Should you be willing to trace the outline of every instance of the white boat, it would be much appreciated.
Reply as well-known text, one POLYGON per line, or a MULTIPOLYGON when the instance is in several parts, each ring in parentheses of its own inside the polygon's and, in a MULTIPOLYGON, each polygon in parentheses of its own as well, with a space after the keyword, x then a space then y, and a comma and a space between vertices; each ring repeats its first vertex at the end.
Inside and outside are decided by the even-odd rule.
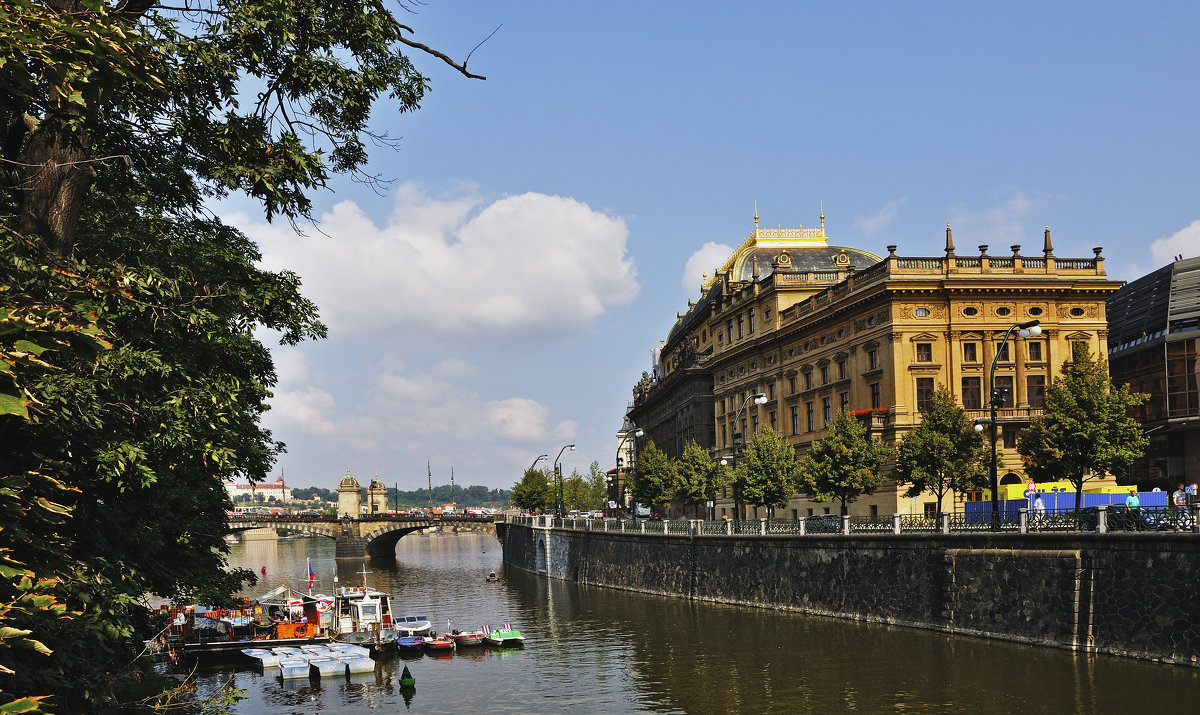
POLYGON ((326 677, 346 674, 346 663, 332 657, 324 656, 326 657, 315 657, 309 658, 308 662, 311 669, 317 672, 321 676, 326 677))
POLYGON ((348 672, 351 674, 374 672, 375 668, 375 661, 367 655, 362 655, 350 653, 336 655, 337 659, 344 663, 348 672))
POLYGON ((299 658, 289 658, 279 660, 280 674, 283 679, 287 679, 308 678, 310 674, 310 665, 307 659, 299 658))
POLYGON ((432 625, 427 616, 402 616, 396 618, 394 622, 396 630, 403 636, 423 636, 428 635, 431 630, 432 625))
POLYGON ((389 595, 368 586, 357 588, 341 588, 335 598, 332 627, 334 642, 353 644, 369 648, 376 653, 392 649, 398 634, 391 615, 389 595))
POLYGON ((259 666, 265 669, 278 666, 280 659, 280 655, 268 649, 258 648, 244 648, 241 652, 252 660, 256 661, 259 666))

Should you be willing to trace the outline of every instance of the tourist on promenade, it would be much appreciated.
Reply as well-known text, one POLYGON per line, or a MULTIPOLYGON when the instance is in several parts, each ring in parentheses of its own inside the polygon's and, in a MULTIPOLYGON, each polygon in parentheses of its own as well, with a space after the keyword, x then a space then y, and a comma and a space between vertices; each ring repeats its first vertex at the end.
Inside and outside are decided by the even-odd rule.
POLYGON ((1185 528, 1190 528, 1187 498, 1187 494, 1183 484, 1181 483, 1172 495, 1172 502, 1176 511, 1176 526, 1175 531, 1180 531, 1185 528))
POLYGON ((1041 493, 1036 493, 1033 504, 1034 525, 1035 529, 1042 526, 1045 518, 1046 508, 1041 493))
POLYGON ((1141 526, 1139 516, 1139 510, 1140 502, 1136 488, 1131 490, 1130 495, 1126 498, 1125 503, 1130 512, 1136 530, 1141 530, 1141 526))

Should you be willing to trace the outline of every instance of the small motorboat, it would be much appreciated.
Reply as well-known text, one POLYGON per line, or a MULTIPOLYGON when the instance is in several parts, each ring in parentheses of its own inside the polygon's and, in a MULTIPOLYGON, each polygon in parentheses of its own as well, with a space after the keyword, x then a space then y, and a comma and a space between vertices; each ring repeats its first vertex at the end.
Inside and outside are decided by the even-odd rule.
POLYGON ((482 629, 484 634, 484 638, 489 645, 500 647, 518 647, 523 646, 525 638, 521 632, 508 623, 504 623, 499 628, 493 628, 489 625, 484 625, 482 629))
POLYGON ((395 642, 396 648, 401 651, 419 651, 423 649, 424 643, 424 636, 412 635, 414 636, 400 636, 395 642))
POLYGON ((432 652, 449 652, 455 650, 455 643, 454 639, 446 635, 439 635, 435 633, 431 633, 430 635, 423 638, 423 645, 426 650, 432 652))
POLYGON ((486 582, 495 582, 499 581, 499 577, 494 570, 487 574, 486 578, 486 582))
POLYGON ((464 631, 455 629, 449 634, 456 646, 477 646, 482 644, 484 640, 484 632, 480 629, 470 630, 464 631))
POLYGON ((432 627, 431 622, 427 616, 420 615, 416 616, 404 616, 398 617, 393 620, 393 626, 399 635, 416 636, 423 636, 429 634, 432 627))

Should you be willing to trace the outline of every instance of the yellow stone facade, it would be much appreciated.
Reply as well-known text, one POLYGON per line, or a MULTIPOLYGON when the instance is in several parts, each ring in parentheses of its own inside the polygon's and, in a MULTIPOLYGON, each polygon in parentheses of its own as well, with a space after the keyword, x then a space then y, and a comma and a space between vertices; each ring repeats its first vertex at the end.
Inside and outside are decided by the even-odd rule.
MULTIPOLYGON (((657 383, 667 386, 674 370, 703 368, 712 377, 712 454, 733 461, 733 431, 751 435, 768 424, 795 446, 798 456, 826 433, 826 425, 841 408, 854 412, 875 435, 891 445, 919 423, 922 399, 938 385, 948 385, 972 418, 988 417, 989 371, 1006 331, 1017 323, 1038 319, 1043 333, 1023 340, 1013 330, 995 366, 996 387, 1010 387, 1005 404, 997 410, 1001 484, 1025 481, 1015 446, 1017 435, 1039 411, 1043 391, 1060 372, 1075 343, 1084 343, 1095 356, 1106 349, 1105 299, 1122 285, 1107 278, 1099 247, 1087 258, 1054 257, 1048 228, 1040 255, 1024 256, 1019 245, 998 256, 983 246, 967 257, 956 254, 949 226, 943 256, 901 257, 891 245, 882 259, 861 250, 830 247, 822 228, 760 230, 756 229, 707 285, 705 299, 690 305, 677 326, 688 326, 684 334, 674 331, 664 346, 657 383), (757 393, 767 395, 763 405, 747 398, 757 393)), ((880 490, 850 505, 850 514, 919 514, 936 507, 928 494, 909 500, 890 479, 880 490)), ((838 503, 814 503, 799 495, 775 515, 783 518, 838 512, 838 503)), ((715 516, 735 513, 729 490, 717 497, 715 516)), ((640 391, 648 403, 656 385, 643 381, 635 391, 635 415, 640 391)), ((743 506, 742 517, 766 516, 765 511, 743 506)), ((961 503, 946 504, 943 510, 962 509, 961 503)), ((636 422, 653 436, 655 426, 636 422)))

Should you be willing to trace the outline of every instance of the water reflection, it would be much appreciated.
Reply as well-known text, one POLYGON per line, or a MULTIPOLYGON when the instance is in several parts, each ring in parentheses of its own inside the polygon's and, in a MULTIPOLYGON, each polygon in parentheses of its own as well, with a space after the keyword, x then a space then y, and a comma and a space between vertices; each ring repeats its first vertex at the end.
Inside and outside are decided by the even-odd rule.
POLYGON ((255 594, 280 583, 302 587, 307 579, 306 558, 310 558, 318 578, 313 592, 331 593, 337 585, 367 584, 393 593, 397 614, 427 615, 439 630, 512 622, 528 636, 526 649, 464 648, 452 655, 399 654, 377 664, 376 673, 324 681, 283 681, 268 674, 226 670, 205 674, 202 687, 213 692, 221 678, 232 677, 250 696, 235 713, 362 712, 366 710, 440 712, 556 713, 565 709, 591 713, 771 713, 915 711, 1038 712, 1073 713, 1175 710, 1200 696, 1200 677, 1196 670, 906 629, 584 587, 502 569, 500 550, 493 536, 465 535, 403 538, 394 559, 335 560, 332 542, 316 539, 248 543, 234 548, 235 562, 256 571, 265 564, 269 574, 255 594), (397 677, 406 665, 416 678, 416 691, 401 692, 397 677), (502 574, 499 582, 486 582, 489 570, 502 574))

